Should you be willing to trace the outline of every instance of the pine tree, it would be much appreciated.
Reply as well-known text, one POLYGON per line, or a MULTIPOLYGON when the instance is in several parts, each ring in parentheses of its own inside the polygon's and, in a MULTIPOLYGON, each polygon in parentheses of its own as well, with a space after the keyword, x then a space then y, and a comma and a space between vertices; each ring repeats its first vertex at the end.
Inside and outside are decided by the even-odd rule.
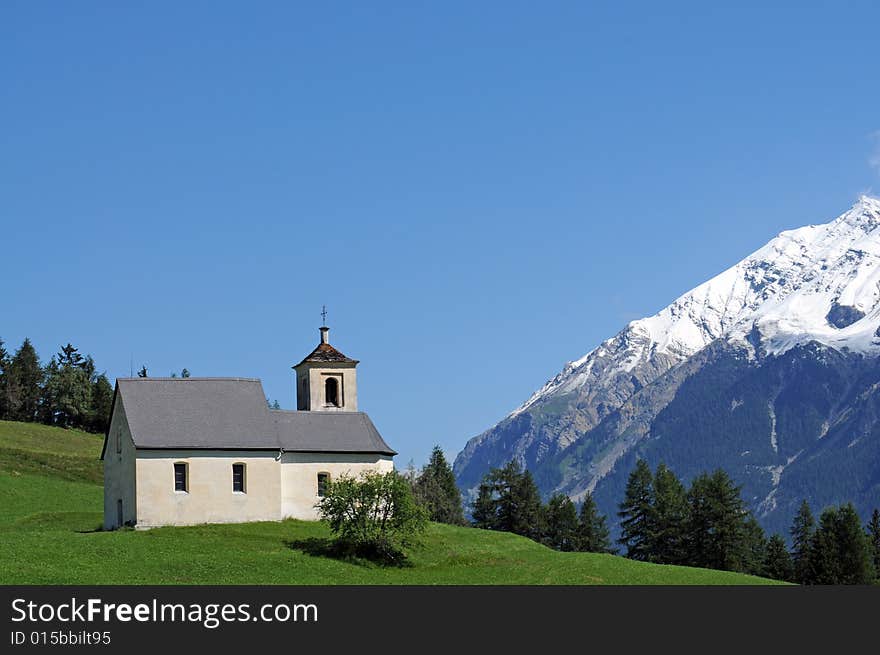
POLYGON ((812 554, 813 537, 815 530, 815 521, 808 503, 804 498, 792 524, 790 532, 792 540, 793 581, 799 584, 811 584, 812 566, 810 559, 812 554))
POLYGON ((598 508, 591 494, 587 493, 585 497, 580 511, 578 527, 578 537, 576 550, 586 552, 610 553, 614 552, 611 546, 609 532, 606 522, 606 517, 598 512, 598 508))
POLYGON ((490 478, 490 474, 487 474, 483 479, 478 488, 478 493, 473 505, 472 514, 472 523, 474 527, 482 529, 495 530, 498 524, 494 482, 490 478))
POLYGON ((685 488, 671 470, 661 463, 657 468, 654 478, 654 495, 652 528, 650 538, 651 561, 666 564, 674 564, 683 563, 685 556, 685 532, 688 515, 688 508, 685 488))
POLYGON ((93 432, 101 433, 105 433, 109 427, 110 416, 114 391, 106 374, 103 373, 95 377, 91 390, 91 405, 89 410, 88 429, 93 432))
POLYGON ((40 418, 45 423, 58 425, 62 427, 87 427, 91 417, 91 405, 92 381, 90 376, 94 374, 94 362, 91 357, 83 358, 75 347, 68 342, 50 362, 45 371, 45 383, 42 394, 40 418))
POLYGON ((871 583, 875 576, 875 572, 873 560, 873 550, 869 539, 863 528, 853 503, 848 503, 839 507, 835 519, 835 541, 837 553, 839 560, 839 579, 838 584, 853 585, 866 585, 871 583))
POLYGON ((688 554, 687 560, 690 565, 721 570, 743 571, 747 558, 748 542, 747 516, 739 489, 721 468, 710 475, 705 473, 695 478, 688 492, 689 516, 687 532, 688 554))
POLYGON ((649 561, 651 557, 651 539, 654 528, 653 520, 654 502, 653 476, 649 467, 644 460, 639 459, 627 482, 624 501, 620 504, 618 515, 621 519, 621 536, 617 541, 626 547, 626 556, 635 560, 649 561))
POLYGON ((93 358, 91 355, 87 355, 82 361, 79 366, 85 373, 90 382, 94 382, 97 376, 97 372, 95 363, 93 358))
POLYGON ((767 554, 768 543, 763 529, 751 513, 747 513, 744 523, 744 539, 743 560, 741 570, 746 573, 758 576, 766 576, 765 565, 767 554))
POLYGON ((62 346, 61 350, 57 356, 59 366, 63 367, 67 366, 78 367, 82 367, 84 361, 77 348, 68 343, 64 346, 62 346))
POLYGON ((519 525, 518 514, 519 510, 514 490, 521 475, 521 470, 517 460, 512 460, 500 469, 494 469, 490 474, 490 478, 494 483, 496 525, 495 529, 503 531, 514 532, 519 525))
POLYGON ((460 492, 456 484, 454 474, 439 445, 435 445, 432 451, 430 459, 416 479, 413 486, 416 499, 428 510, 430 520, 438 522, 456 525, 465 525, 460 492))
POLYGON ((773 579, 784 581, 792 581, 794 576, 794 570, 791 557, 786 547, 785 541, 782 536, 775 534, 768 540, 764 565, 764 575, 773 579))
POLYGON ((511 487, 511 493, 515 510, 509 531, 537 541, 541 540, 546 530, 545 509, 541 501, 540 494, 530 471, 524 470, 511 487))
POLYGON ((812 538, 811 561, 811 583, 823 585, 863 585, 872 583, 875 575, 871 543, 862 526, 855 508, 851 503, 825 509, 820 517, 819 526, 812 538))
POLYGON ((543 542, 549 547, 561 551, 572 551, 577 550, 578 542, 578 518, 576 508, 569 497, 558 492, 552 496, 548 502, 546 509, 546 531, 543 542))
POLYGON ((875 572, 875 579, 880 580, 880 511, 876 507, 872 513, 870 521, 867 527, 867 532, 870 544, 875 572))
POLYGON ((810 551, 810 572, 808 578, 809 584, 826 585, 837 585, 841 577, 841 562, 839 558, 836 540, 836 528, 837 512, 836 508, 825 508, 820 516, 818 527, 812 536, 810 551))
POLYGON ((6 373, 7 413, 11 420, 26 421, 32 421, 36 420, 40 402, 42 384, 44 375, 36 352, 29 339, 27 337, 9 363, 6 373))
POLYGON ((8 416, 7 381, 7 371, 9 364, 8 353, 5 348, 3 339, 0 337, 0 420, 6 420, 8 416))
POLYGON ((543 536, 545 527, 544 511, 537 488, 529 471, 521 471, 519 464, 514 459, 501 469, 493 469, 485 475, 480 485, 477 499, 474 505, 473 518, 475 527, 511 532, 539 541, 543 536))

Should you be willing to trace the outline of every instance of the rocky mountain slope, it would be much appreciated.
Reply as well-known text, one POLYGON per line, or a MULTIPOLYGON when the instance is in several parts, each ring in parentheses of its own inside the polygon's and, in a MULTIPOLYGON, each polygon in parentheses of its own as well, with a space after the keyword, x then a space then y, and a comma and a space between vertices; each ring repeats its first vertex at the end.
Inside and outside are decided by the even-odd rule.
POLYGON ((818 504, 861 498, 860 506, 880 505, 880 457, 869 457, 880 445, 880 430, 873 418, 880 347, 880 201, 863 196, 850 210, 829 223, 783 232, 749 257, 682 296, 654 316, 631 322, 618 334, 566 366, 519 407, 493 427, 469 441, 454 463, 461 488, 472 489, 488 469, 516 458, 533 471, 544 493, 561 490, 577 499, 590 490, 612 516, 624 482, 637 455, 671 465, 685 479, 705 469, 723 466, 744 486, 744 492, 767 527, 779 528, 793 511, 790 506, 804 496, 818 504), (853 478, 856 459, 871 459, 853 478))

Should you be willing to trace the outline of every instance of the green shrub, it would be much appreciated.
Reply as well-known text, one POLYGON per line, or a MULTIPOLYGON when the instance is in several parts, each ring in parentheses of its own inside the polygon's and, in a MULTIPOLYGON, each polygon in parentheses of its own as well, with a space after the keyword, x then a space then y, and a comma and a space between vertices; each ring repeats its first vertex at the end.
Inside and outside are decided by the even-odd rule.
POLYGON ((342 476, 328 484, 325 495, 317 505, 320 517, 329 524, 330 529, 336 537, 336 545, 339 555, 356 556, 388 564, 401 565, 406 559, 406 549, 417 544, 420 536, 426 529, 428 520, 427 511, 416 503, 409 484, 403 477, 393 471, 385 474, 372 471, 362 473, 359 477, 342 476))

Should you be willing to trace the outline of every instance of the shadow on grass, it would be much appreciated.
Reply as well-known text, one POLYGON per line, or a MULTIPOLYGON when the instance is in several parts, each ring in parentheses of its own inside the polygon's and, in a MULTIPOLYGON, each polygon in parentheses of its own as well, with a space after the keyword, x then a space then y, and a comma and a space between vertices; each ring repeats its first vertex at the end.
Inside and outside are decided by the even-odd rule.
POLYGON ((397 550, 382 549, 370 544, 359 546, 327 538, 311 538, 296 540, 287 540, 283 542, 288 548, 302 552, 310 556, 331 559, 365 567, 376 566, 396 568, 407 568, 412 566, 405 554, 397 550))

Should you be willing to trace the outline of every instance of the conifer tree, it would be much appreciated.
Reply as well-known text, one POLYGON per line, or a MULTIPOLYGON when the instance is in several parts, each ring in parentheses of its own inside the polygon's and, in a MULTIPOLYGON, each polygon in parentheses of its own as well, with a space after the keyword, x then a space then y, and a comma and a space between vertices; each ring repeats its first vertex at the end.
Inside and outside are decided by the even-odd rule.
POLYGON ((529 471, 522 471, 516 460, 512 460, 504 468, 490 470, 484 477, 480 485, 477 499, 474 505, 473 518, 475 527, 505 531, 525 536, 537 541, 541 540, 545 530, 544 511, 537 488, 529 471))
POLYGON ((657 468, 654 477, 654 494, 652 527, 649 541, 650 559, 654 562, 668 564, 683 563, 685 556, 685 532, 688 515, 688 508, 685 488, 670 469, 662 463, 657 468))
POLYGON ((578 542, 578 518, 576 509, 570 498, 564 494, 558 493, 552 496, 548 502, 546 509, 546 530, 543 541, 548 547, 561 551, 572 551, 577 550, 578 542))
POLYGON ((836 540, 836 532, 837 512, 836 508, 828 507, 821 513, 818 526, 813 535, 810 548, 810 571, 807 579, 809 584, 824 585, 837 585, 842 576, 841 565, 836 540))
POLYGON ((454 473, 439 445, 435 445, 432 451, 430 459, 416 479, 413 486, 416 500, 427 509, 431 521, 457 525, 465 525, 460 492, 455 481, 454 473))
POLYGON ((794 576, 794 570, 791 557, 786 547, 784 538, 777 534, 775 534, 768 540, 764 565, 764 575, 773 579, 784 581, 792 581, 794 576))
POLYGON ((40 418, 45 423, 58 425, 62 427, 87 427, 91 419, 92 387, 92 377, 95 367, 92 357, 83 358, 75 347, 68 342, 50 362, 45 371, 45 383, 42 395, 40 418))
POLYGON ((36 419, 41 397, 41 386, 44 375, 36 352, 29 339, 25 338, 21 346, 15 354, 9 364, 6 373, 7 410, 10 420, 27 421, 32 421, 36 419))
POLYGON ((618 540, 626 549, 626 556, 635 560, 649 561, 651 557, 651 538, 654 530, 653 517, 654 492, 653 481, 653 476, 649 467, 644 460, 638 459, 636 466, 630 474, 626 487, 624 501, 620 504, 618 515, 621 519, 621 536, 618 540))
POLYGON ((95 363, 93 358, 91 355, 87 355, 78 366, 85 372, 87 377, 90 382, 94 381, 97 375, 97 371, 95 363))
POLYGON ((103 373, 96 376, 91 388, 91 405, 89 411, 88 425, 91 432, 105 433, 109 426, 110 415, 114 391, 106 374, 103 373))
POLYGON ((825 508, 820 517, 819 526, 813 536, 811 554, 811 583, 823 585, 856 585, 871 584, 875 575, 871 546, 868 536, 864 531, 854 506, 850 503, 836 507, 825 508))
POLYGON ((82 367, 84 360, 77 348, 68 342, 64 347, 63 345, 57 356, 58 365, 62 367, 66 366, 82 367))
POLYGON ((606 522, 606 517, 598 512, 598 508, 591 494, 587 493, 585 497, 579 514, 577 550, 587 552, 610 553, 614 552, 611 546, 609 532, 606 522))
POLYGON ((511 488, 520 474, 519 465, 512 459, 508 464, 501 468, 493 468, 485 474, 479 486, 472 514, 474 526, 483 529, 510 531, 514 510, 511 495, 511 488))
POLYGON ((768 544, 765 533, 763 529, 752 514, 748 512, 745 518, 743 536, 744 540, 743 547, 742 571, 749 574, 759 576, 766 576, 765 566, 768 544))
POLYGON ((742 571, 746 561, 747 539, 746 513, 739 489, 721 468, 710 475, 705 473, 695 478, 688 492, 689 516, 687 532, 688 548, 688 561, 690 565, 721 570, 742 571))
POLYGON ((7 375, 7 370, 9 365, 8 354, 4 346, 4 341, 0 337, 0 420, 6 420, 8 417, 7 383, 6 385, 7 375))
POLYGON ((811 583, 812 569, 811 560, 815 522, 808 502, 804 499, 793 521, 790 533, 792 540, 793 581, 799 584, 807 584, 811 583))
POLYGON ((515 510, 512 516, 510 531, 537 541, 541 540, 546 530, 545 511, 537 486, 530 471, 524 470, 514 481, 511 487, 511 494, 515 510))
POLYGON ((872 513, 871 518, 867 527, 867 532, 870 544, 875 572, 875 579, 880 580, 880 511, 876 507, 872 513))
POLYGON ((836 539, 839 557, 841 561, 841 575, 840 584, 853 585, 864 585, 869 584, 874 580, 875 574, 873 547, 868 536, 864 530, 854 505, 849 502, 840 506, 837 513, 836 526, 836 539))
POLYGON ((516 460, 512 460, 500 469, 495 469, 491 472, 490 477, 494 484, 496 525, 495 529, 515 533, 520 526, 519 515, 519 508, 516 489, 521 473, 520 466, 516 460))
POLYGON ((497 519, 497 511, 495 493, 495 485, 490 474, 485 475, 478 488, 478 493, 473 505, 472 516, 472 523, 474 527, 482 529, 495 530, 498 524, 497 519))

